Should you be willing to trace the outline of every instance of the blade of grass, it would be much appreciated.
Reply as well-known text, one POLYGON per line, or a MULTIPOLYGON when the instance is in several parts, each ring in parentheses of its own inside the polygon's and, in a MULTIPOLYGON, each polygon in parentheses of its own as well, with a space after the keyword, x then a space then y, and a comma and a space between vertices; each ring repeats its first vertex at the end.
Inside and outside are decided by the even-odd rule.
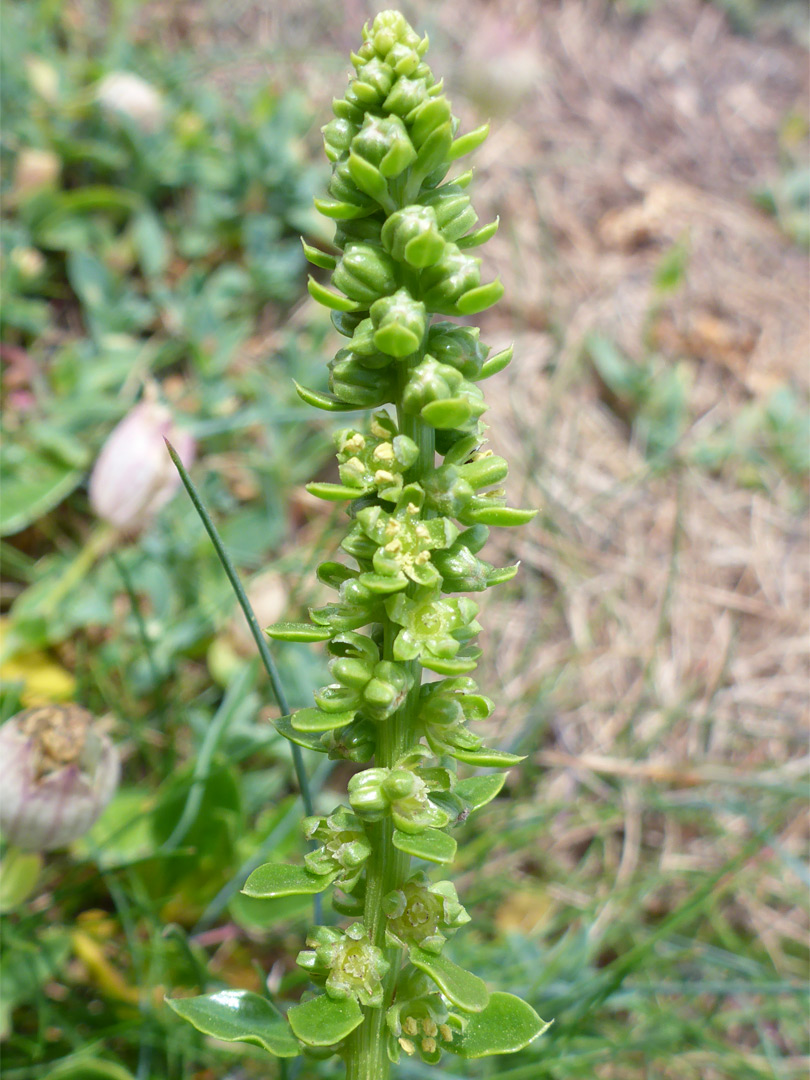
MULTIPOLYGON (((168 440, 164 440, 171 458, 180 476, 184 486, 209 536, 246 619, 271 684, 276 701, 282 715, 288 715, 290 710, 277 667, 240 579, 213 521, 208 513, 190 476, 174 447, 168 440)), ((293 763, 306 816, 312 816, 314 812, 312 796, 301 749, 297 744, 291 743, 293 763)), ((315 896, 314 901, 316 923, 320 921, 321 908, 320 897, 315 896)))

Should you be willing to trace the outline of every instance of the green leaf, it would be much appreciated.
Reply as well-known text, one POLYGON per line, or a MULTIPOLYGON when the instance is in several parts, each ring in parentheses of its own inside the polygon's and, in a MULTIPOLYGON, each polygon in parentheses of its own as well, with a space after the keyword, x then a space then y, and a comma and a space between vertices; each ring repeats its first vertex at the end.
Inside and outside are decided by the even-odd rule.
POLYGON ((311 482, 306 485, 306 489, 310 494, 327 501, 343 501, 352 500, 358 498, 362 495, 362 491, 356 488, 352 488, 337 484, 325 482, 311 482))
POLYGON ((477 524, 482 524, 490 526, 513 527, 524 525, 533 519, 537 515, 537 510, 523 509, 496 506, 475 509, 465 512, 465 518, 471 519, 477 524))
POLYGON ((419 834, 407 834, 395 829, 393 836, 393 846, 403 852, 417 858, 436 863, 449 863, 453 861, 457 848, 457 842, 448 834, 437 829, 427 828, 419 834))
POLYGON ((499 225, 499 219, 497 216, 495 220, 480 228, 459 238, 456 242, 457 246, 461 249, 468 249, 480 245, 484 243, 497 233, 499 225))
POLYGON ((268 863, 259 867, 250 874, 242 890, 245 895, 261 898, 271 898, 294 895, 316 894, 325 891, 337 875, 337 870, 330 874, 312 874, 304 867, 278 863, 268 863))
POLYGON ((272 639, 293 642, 313 642, 324 641, 331 637, 331 631, 325 628, 308 623, 296 622, 280 622, 267 627, 264 632, 272 639))
POLYGON ((378 168, 352 151, 349 155, 347 164, 350 173, 355 183, 360 190, 382 204, 395 205, 390 200, 387 181, 378 168))
POLYGON ((361 306, 358 302, 351 300, 343 295, 331 291, 310 276, 307 285, 308 290, 313 299, 327 308, 338 311, 351 312, 358 310, 361 306))
POLYGON ((505 349, 499 352, 485 361, 477 378, 479 381, 488 378, 504 369, 512 361, 514 348, 511 344, 505 349))
POLYGON ((378 208, 374 205, 362 206, 347 202, 327 200, 316 198, 314 204, 317 210, 326 217, 337 220, 349 220, 370 215, 378 208))
POLYGON ((432 656, 423 656, 421 662, 423 667, 440 674, 451 676, 463 674, 474 670, 478 664, 475 658, 460 656, 444 658, 432 656))
POLYGON ((80 1054, 73 1060, 61 1063, 47 1073, 44 1080, 134 1080, 133 1074, 121 1065, 112 1061, 95 1057, 88 1057, 80 1054))
POLYGON ((356 405, 344 402, 332 394, 316 391, 305 387, 293 380, 298 395, 304 402, 314 407, 330 412, 353 411, 357 409, 356 405))
POLYGON ((471 315, 476 314, 488 308, 500 300, 504 292, 504 288, 500 280, 496 280, 473 289, 469 290, 460 297, 456 304, 457 312, 462 315, 471 315))
POLYGON ((470 805, 471 810, 477 810, 491 801, 499 794, 505 782, 505 774, 502 774, 471 777, 458 782, 455 787, 454 792, 470 805))
POLYGON ((320 733, 300 732, 292 726, 289 716, 272 719, 273 725, 282 736, 295 744, 317 752, 325 753, 327 749, 323 746, 320 733))
POLYGON ((497 749, 489 749, 484 747, 474 750, 452 749, 452 755, 455 759, 477 767, 484 767, 507 768, 517 764, 525 760, 525 756, 516 755, 497 749))
POLYGON ((444 995, 455 1005, 466 1012, 480 1012, 485 1008, 489 999, 489 994, 483 981, 477 976, 460 967, 446 957, 429 953, 414 945, 409 951, 409 957, 414 966, 428 975, 436 984, 444 995))
POLYGON ((336 258, 307 243, 302 236, 301 241, 305 257, 312 264, 326 270, 334 270, 336 266, 337 262, 336 258))
POLYGON ((0 505, 0 536, 13 535, 39 519, 63 501, 82 481, 85 472, 55 459, 50 454, 28 451, 22 461, 12 461, 4 462, 1 470, 3 495, 0 505))
POLYGON ((8 912, 25 901, 35 888, 43 863, 43 858, 40 853, 23 851, 10 845, 0 865, 0 913, 8 912))
POLYGON ((326 712, 314 707, 300 709, 291 715, 291 723, 298 731, 311 733, 328 731, 343 727, 350 723, 355 718, 356 710, 351 710, 332 713, 326 712))
POLYGON ((294 1034, 304 1043, 310 1046, 331 1046, 347 1037, 363 1021, 363 1014, 357 1002, 353 998, 337 1001, 324 994, 304 1003, 291 1007, 288 1012, 288 1018, 294 1034))
POLYGON ((471 415, 471 409, 468 401, 462 397, 442 399, 430 402, 423 407, 421 411, 422 418, 433 427, 440 429, 452 429, 460 426, 466 422, 471 415))
POLYGON ((267 999, 248 991, 227 989, 214 994, 180 999, 164 998, 172 1010, 204 1034, 228 1042, 246 1042, 260 1046, 275 1056, 284 1058, 298 1056, 300 1050, 284 1019, 267 999))
POLYGON ((446 160, 452 161, 471 152, 479 147, 485 140, 489 133, 489 124, 485 124, 473 130, 472 130, 457 138, 451 143, 446 160))
POLYGON ((150 208, 144 208, 136 214, 132 226, 133 239, 143 273, 148 278, 161 276, 167 268, 170 256, 170 250, 167 236, 157 214, 150 208))
POLYGON ((529 1005, 517 997, 507 993, 495 992, 490 995, 489 1002, 483 1010, 471 1016, 461 1038, 445 1048, 465 1058, 472 1059, 499 1054, 514 1053, 524 1048, 551 1026, 542 1020, 529 1005))

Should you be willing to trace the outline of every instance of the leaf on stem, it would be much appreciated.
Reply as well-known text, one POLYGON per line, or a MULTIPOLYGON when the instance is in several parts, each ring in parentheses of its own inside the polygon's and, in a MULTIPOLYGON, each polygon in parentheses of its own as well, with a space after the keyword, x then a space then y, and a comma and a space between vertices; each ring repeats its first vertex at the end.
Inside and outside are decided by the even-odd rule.
POLYGON ((223 1041, 252 1043, 263 1048, 275 1056, 285 1058, 298 1056, 300 1049, 283 1017, 267 999, 249 991, 228 989, 214 994, 180 999, 165 998, 166 1003, 179 1016, 188 1021, 202 1033, 223 1041))

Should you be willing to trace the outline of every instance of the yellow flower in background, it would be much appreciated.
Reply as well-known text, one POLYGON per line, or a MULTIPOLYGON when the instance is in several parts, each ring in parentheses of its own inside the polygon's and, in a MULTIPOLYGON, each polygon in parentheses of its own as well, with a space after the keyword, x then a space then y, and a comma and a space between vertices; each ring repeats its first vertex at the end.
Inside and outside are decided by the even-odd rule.
MULTIPOLYGON (((22 682, 23 688, 20 697, 21 703, 26 707, 30 707, 73 700, 76 689, 76 681, 73 675, 46 653, 40 650, 22 651, 11 658, 0 663, 0 679, 3 683, 12 682, 22 682)), ((8 626, 9 619, 0 619, 0 646, 8 626)))

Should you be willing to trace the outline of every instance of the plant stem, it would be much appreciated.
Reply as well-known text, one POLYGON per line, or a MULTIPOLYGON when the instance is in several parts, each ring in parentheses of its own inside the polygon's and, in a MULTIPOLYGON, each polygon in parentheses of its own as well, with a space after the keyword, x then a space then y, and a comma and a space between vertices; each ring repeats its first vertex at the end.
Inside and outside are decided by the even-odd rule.
MULTIPOLYGON (((384 981, 383 1005, 379 1008, 364 1007, 365 1020, 351 1037, 346 1051, 347 1080, 387 1080, 390 1074, 390 1063, 387 1052, 386 1013, 392 1002, 402 956, 402 948, 385 946, 385 918, 381 907, 384 897, 402 885, 409 875, 411 857, 393 846, 393 824, 390 816, 367 827, 373 851, 367 864, 364 921, 372 944, 382 949, 390 966, 384 981)), ((394 716, 379 726, 375 766, 391 768, 414 741, 414 722, 418 708, 422 668, 417 660, 409 663, 412 686, 403 704, 394 716)), ((397 414, 399 430, 414 440, 419 448, 419 456, 412 469, 412 479, 417 481, 435 466, 435 434, 433 429, 419 418, 404 413, 398 399, 397 414)), ((384 659, 392 661, 395 630, 387 616, 384 621, 384 659)), ((408 367, 400 365, 400 395, 408 374, 408 367)), ((423 349, 414 362, 421 360, 423 349)))

